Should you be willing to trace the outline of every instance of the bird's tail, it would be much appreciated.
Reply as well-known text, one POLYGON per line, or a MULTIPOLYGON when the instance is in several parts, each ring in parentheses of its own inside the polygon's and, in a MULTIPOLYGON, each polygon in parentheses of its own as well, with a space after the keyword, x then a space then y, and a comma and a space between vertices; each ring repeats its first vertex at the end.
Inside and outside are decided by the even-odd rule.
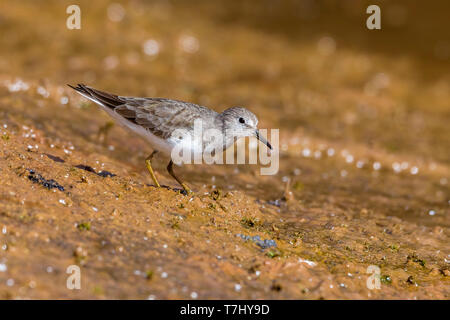
POLYGON ((104 107, 111 109, 115 109, 116 107, 125 103, 124 99, 116 95, 101 91, 87 86, 83 84, 79 84, 75 87, 68 84, 69 88, 70 87, 86 98, 104 107))

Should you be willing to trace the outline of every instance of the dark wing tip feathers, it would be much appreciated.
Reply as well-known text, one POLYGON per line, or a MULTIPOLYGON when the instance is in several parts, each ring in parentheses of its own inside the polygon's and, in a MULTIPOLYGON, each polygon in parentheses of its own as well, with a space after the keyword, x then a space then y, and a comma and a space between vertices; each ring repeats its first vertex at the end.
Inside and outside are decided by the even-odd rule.
POLYGON ((76 87, 69 84, 67 84, 68 86, 78 92, 88 96, 95 99, 97 98, 88 90, 88 87, 83 84, 79 83, 76 87))
POLYGON ((116 95, 105 92, 92 88, 80 83, 75 87, 68 84, 68 86, 80 93, 81 93, 91 98, 96 101, 105 106, 113 109, 119 105, 125 104, 125 101, 116 95))

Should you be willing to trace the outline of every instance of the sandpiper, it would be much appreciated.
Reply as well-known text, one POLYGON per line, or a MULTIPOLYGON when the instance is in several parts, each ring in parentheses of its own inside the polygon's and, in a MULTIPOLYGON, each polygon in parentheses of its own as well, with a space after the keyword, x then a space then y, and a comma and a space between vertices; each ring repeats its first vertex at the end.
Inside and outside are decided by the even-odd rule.
MULTIPOLYGON (((172 150, 180 141, 173 138, 172 133, 178 129, 184 129, 193 135, 195 120, 201 120, 205 128, 216 129, 223 133, 224 139, 220 144, 219 149, 223 151, 232 145, 238 138, 250 136, 254 136, 272 150, 269 142, 259 134, 257 127, 258 119, 253 113, 243 107, 232 107, 220 113, 203 106, 181 101, 162 98, 126 97, 104 92, 79 83, 76 87, 69 85, 81 95, 99 105, 117 122, 141 136, 149 142, 154 151, 145 160, 147 168, 156 187, 161 187, 152 168, 151 160, 157 152, 161 152, 170 156, 172 150)), ((184 182, 176 176, 173 170, 173 161, 172 157, 167 167, 169 173, 182 187, 188 193, 192 192, 184 182)))

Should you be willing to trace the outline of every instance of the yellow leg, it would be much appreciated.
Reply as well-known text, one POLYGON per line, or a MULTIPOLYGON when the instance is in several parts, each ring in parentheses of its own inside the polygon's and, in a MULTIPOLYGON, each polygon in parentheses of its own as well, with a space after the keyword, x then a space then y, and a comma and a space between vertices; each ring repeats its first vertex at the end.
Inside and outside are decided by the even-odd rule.
POLYGON ((191 189, 176 176, 173 170, 173 164, 172 160, 168 163, 167 169, 169 173, 182 187, 186 192, 187 194, 191 194, 193 193, 191 189))
POLYGON ((153 153, 147 157, 145 161, 146 163, 147 168, 155 185, 155 186, 159 188, 160 186, 159 182, 157 180, 151 165, 151 161, 153 157, 158 151, 154 150, 156 151, 151 152, 153 153))

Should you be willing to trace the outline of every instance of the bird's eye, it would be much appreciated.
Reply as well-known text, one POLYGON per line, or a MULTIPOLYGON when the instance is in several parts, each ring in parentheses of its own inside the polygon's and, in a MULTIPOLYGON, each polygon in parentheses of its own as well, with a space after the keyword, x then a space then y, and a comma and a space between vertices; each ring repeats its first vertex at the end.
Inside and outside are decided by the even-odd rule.
POLYGON ((239 122, 243 124, 244 122, 245 124, 245 122, 244 118, 240 117, 239 120, 239 122))

